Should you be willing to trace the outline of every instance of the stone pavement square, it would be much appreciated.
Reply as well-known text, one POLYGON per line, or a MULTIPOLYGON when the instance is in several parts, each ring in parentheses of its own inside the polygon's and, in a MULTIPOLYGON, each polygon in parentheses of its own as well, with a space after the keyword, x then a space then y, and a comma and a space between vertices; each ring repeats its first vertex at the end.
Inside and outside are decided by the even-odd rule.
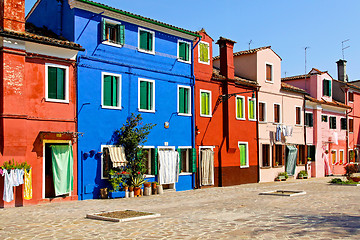
POLYGON ((212 188, 179 192, 166 192, 162 195, 127 199, 75 201, 77 202, 54 203, 16 208, 0 209, 0 239, 325 239, 360 239, 360 187, 343 186, 331 185, 327 183, 331 178, 319 178, 321 179, 293 180, 285 182, 259 183, 220 188, 212 188), (87 213, 125 209, 154 212, 163 215, 159 218, 120 223, 106 222, 84 218, 87 213), (307 194, 291 197, 258 195, 259 193, 272 190, 304 190, 307 194))

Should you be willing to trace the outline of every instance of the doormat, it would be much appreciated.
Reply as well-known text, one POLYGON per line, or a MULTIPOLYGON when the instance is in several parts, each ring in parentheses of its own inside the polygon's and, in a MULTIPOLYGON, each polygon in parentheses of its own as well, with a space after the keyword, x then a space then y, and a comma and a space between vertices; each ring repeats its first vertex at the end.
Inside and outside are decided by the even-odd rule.
POLYGON ((276 191, 271 191, 267 192, 259 193, 259 195, 265 195, 282 196, 290 196, 288 197, 300 195, 304 195, 307 193, 304 191, 299 191, 283 190, 274 190, 276 191))
POLYGON ((118 211, 113 211, 103 212, 91 214, 86 214, 86 218, 105 221, 116 222, 123 222, 139 220, 159 217, 162 215, 158 214, 149 212, 142 212, 130 210, 122 210, 118 211))

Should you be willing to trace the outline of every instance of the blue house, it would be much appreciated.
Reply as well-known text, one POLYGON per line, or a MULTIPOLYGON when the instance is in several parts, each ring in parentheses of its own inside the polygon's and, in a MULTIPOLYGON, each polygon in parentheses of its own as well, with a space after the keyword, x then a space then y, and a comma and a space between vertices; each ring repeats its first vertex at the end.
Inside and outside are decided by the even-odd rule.
POLYGON ((78 140, 78 193, 79 199, 88 199, 99 198, 100 188, 108 187, 107 172, 115 160, 111 158, 113 146, 111 139, 114 132, 121 127, 132 113, 141 113, 144 122, 157 124, 152 130, 144 147, 148 154, 146 178, 151 181, 158 180, 159 169, 158 152, 167 149, 178 151, 180 156, 179 167, 180 172, 178 182, 164 185, 164 189, 188 190, 194 188, 196 165, 196 153, 194 147, 194 107, 193 41, 198 35, 194 32, 87 0, 38 0, 27 17, 27 21, 37 26, 44 26, 69 40, 82 45, 85 51, 78 55, 77 82, 78 131, 84 133, 78 140))

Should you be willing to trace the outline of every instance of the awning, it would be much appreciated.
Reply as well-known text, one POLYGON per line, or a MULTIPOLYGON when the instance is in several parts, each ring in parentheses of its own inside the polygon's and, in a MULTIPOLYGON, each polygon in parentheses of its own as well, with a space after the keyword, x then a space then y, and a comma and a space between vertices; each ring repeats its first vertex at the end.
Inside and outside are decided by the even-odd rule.
POLYGON ((124 166, 128 163, 127 162, 125 154, 125 148, 123 147, 109 147, 110 158, 113 164, 113 167, 119 167, 124 166))

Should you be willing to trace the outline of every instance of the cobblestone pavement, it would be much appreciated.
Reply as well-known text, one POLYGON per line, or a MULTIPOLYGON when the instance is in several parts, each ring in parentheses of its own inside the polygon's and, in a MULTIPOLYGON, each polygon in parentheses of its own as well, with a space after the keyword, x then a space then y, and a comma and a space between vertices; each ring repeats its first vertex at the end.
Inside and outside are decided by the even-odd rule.
POLYGON ((0 239, 360 239, 360 187, 328 185, 329 177, 320 179, 298 180, 283 182, 252 184, 220 188, 212 188, 182 192, 166 192, 162 195, 127 199, 79 201, 74 202, 54 203, 16 208, 0 209, 0 239), (154 212, 162 214, 160 218, 120 223, 105 222, 85 218, 86 214, 114 210, 123 210, 128 209, 154 212), (281 190, 304 190, 307 194, 292 197, 259 195, 260 191, 281 190))

